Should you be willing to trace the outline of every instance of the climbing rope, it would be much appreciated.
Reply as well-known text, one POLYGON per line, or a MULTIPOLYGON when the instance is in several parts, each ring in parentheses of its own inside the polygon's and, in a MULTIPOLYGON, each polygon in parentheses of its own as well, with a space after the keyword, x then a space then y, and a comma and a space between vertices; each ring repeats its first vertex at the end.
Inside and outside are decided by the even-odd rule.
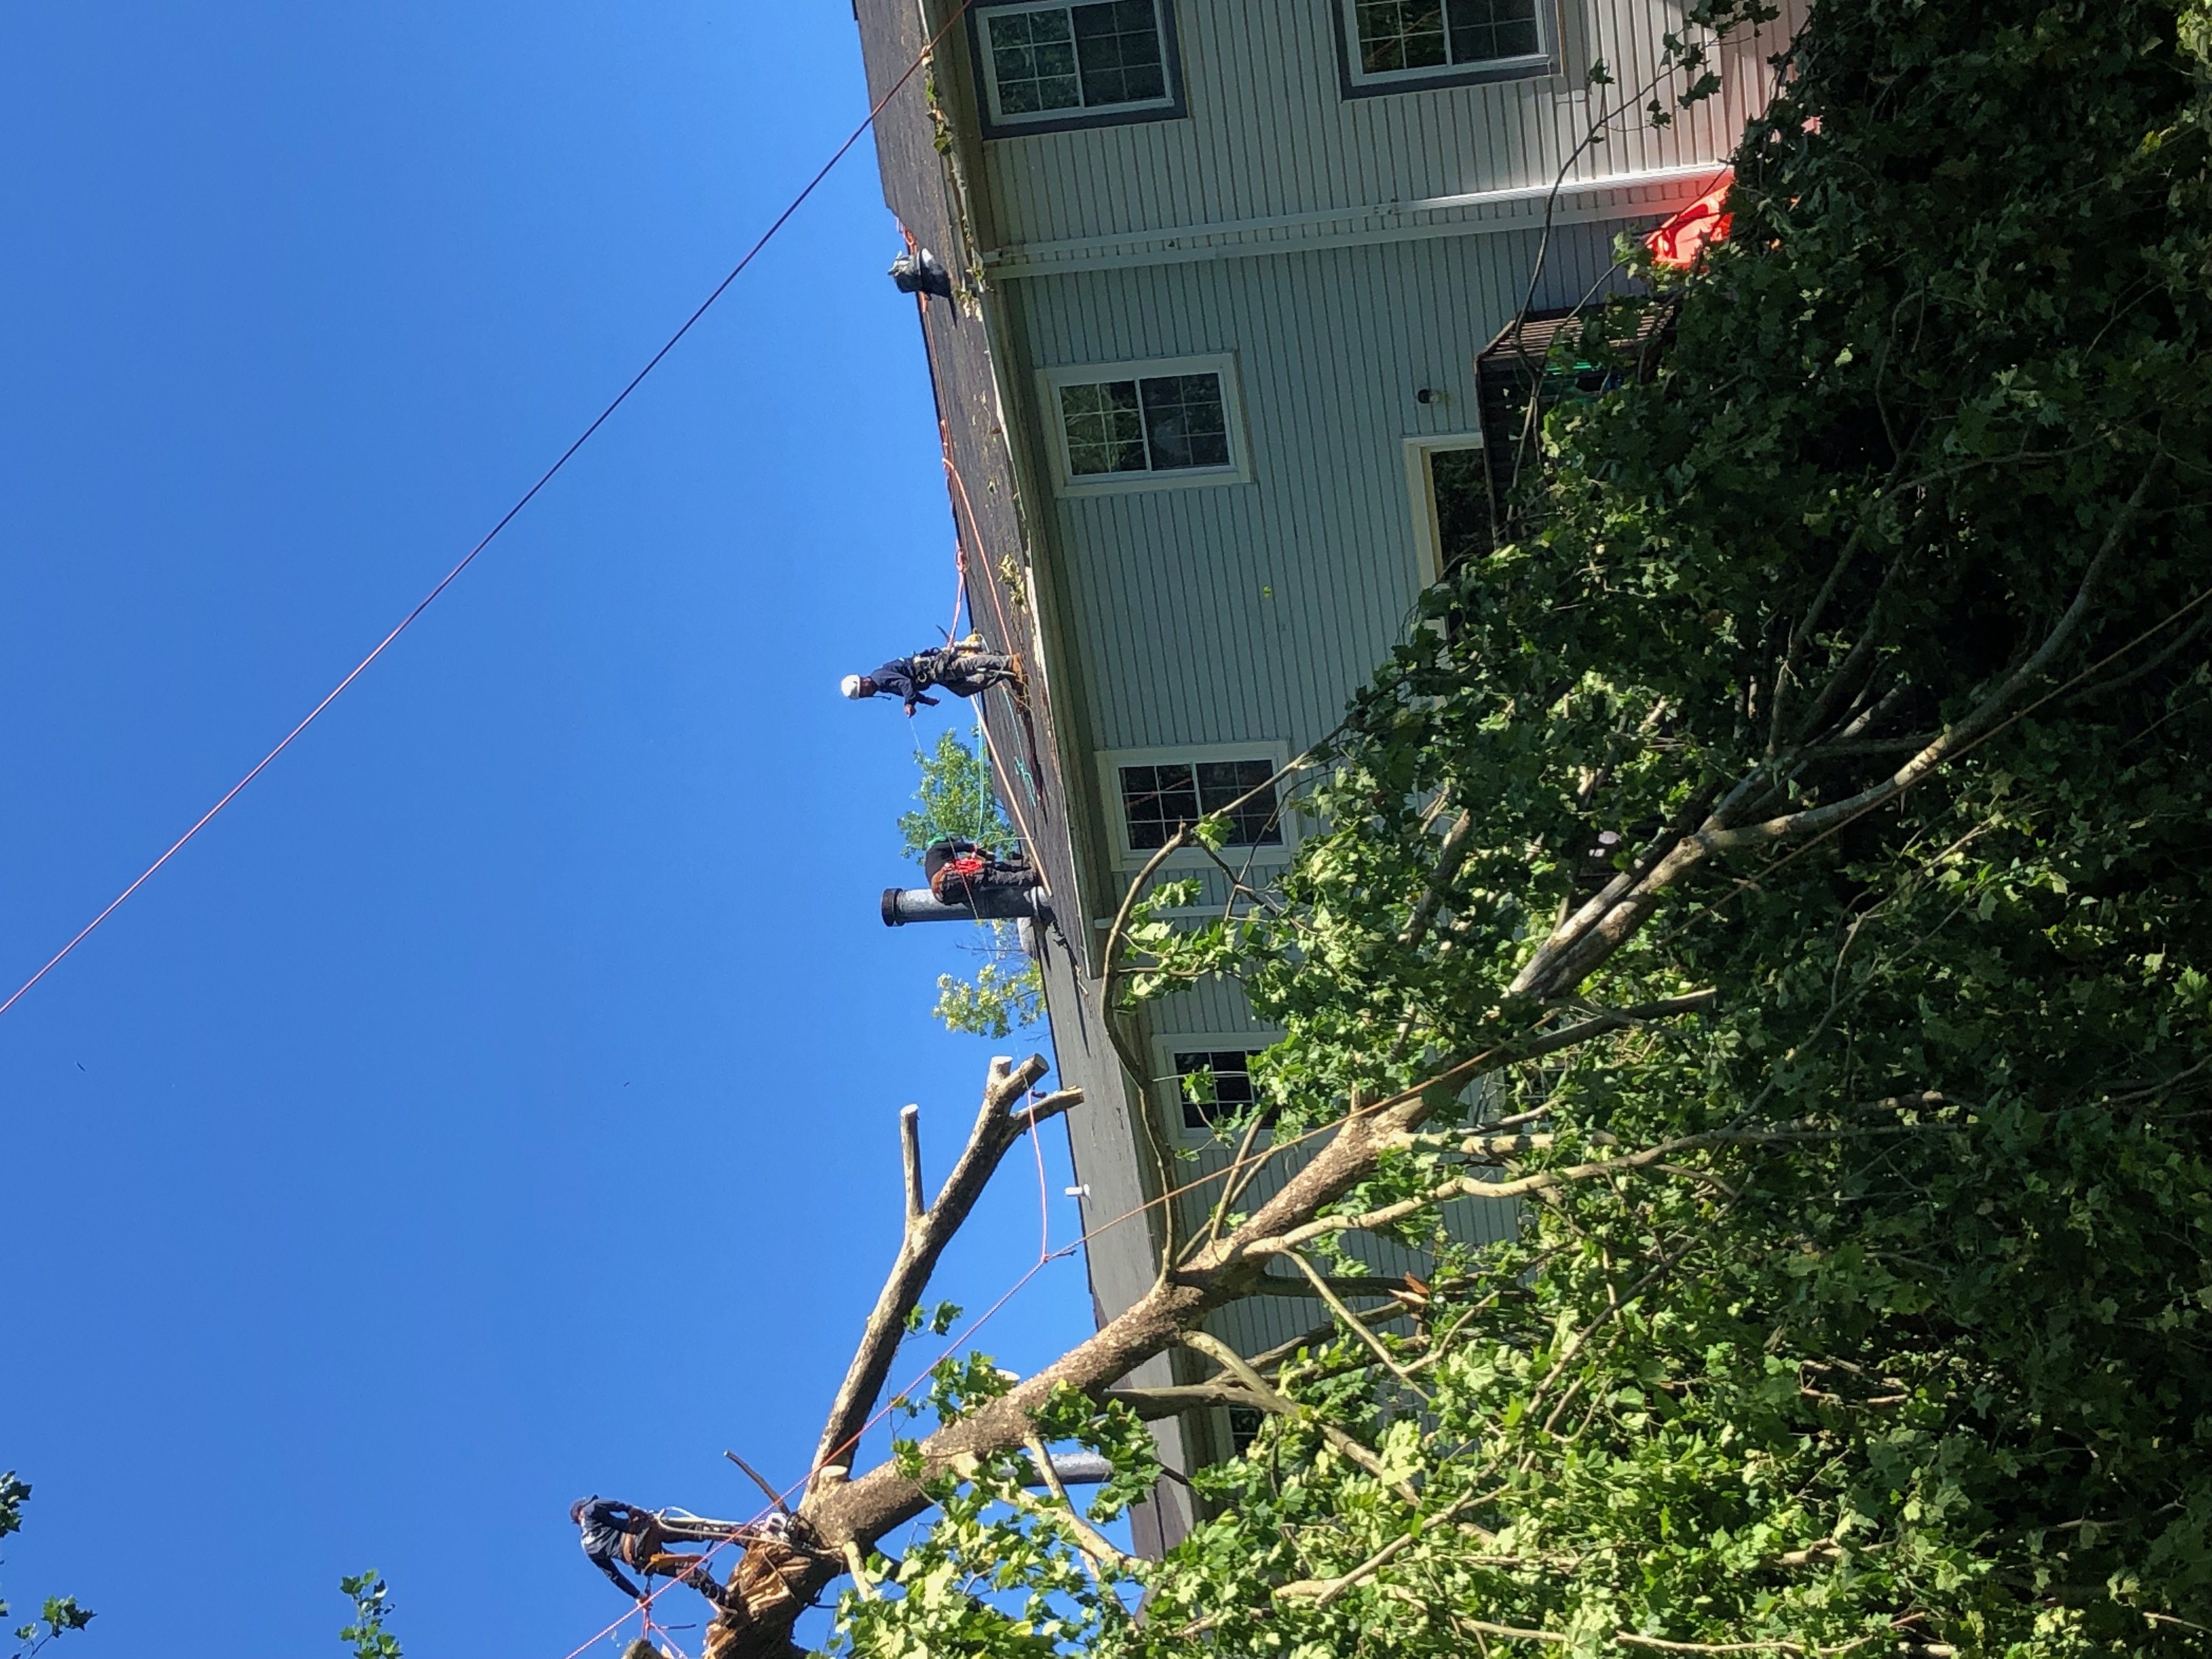
MULTIPOLYGON (((982 523, 975 511, 953 453, 948 423, 939 419, 942 462, 958 504, 954 515, 957 537, 963 513, 974 532, 978 556, 988 562, 988 553, 982 523)), ((1031 849, 1033 860, 1041 844, 1031 830, 1010 775, 979 716, 979 726, 994 775, 1000 786, 1002 797, 1012 812, 1024 847, 1031 849)), ((1015 638, 999 598, 998 585, 987 568, 983 585, 998 623, 1000 642, 1011 646, 1015 638)), ((962 591, 965 591, 965 537, 957 540, 957 562, 960 574, 962 591)), ((1042 889, 1049 899, 1052 891, 1042 864, 1033 863, 1042 889)), ((968 601, 972 617, 972 594, 968 601)))

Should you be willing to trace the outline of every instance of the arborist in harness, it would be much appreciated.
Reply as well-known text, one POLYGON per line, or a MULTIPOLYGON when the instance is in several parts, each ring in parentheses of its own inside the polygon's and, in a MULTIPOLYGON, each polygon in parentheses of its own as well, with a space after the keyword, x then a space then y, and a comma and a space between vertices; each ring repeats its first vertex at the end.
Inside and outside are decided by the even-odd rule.
POLYGON ((951 837, 939 839, 926 849, 922 866, 932 894, 941 904, 973 906, 983 892, 997 890, 1030 890, 1042 884, 1037 873, 1022 858, 1001 859, 996 853, 973 842, 951 837))
POLYGON ((935 706, 939 700, 925 694, 933 688, 940 688, 963 698, 972 697, 1000 684, 1021 685, 1021 666, 1014 655, 986 651, 979 636, 971 635, 963 639, 889 661, 870 673, 847 675, 840 684, 844 696, 860 701, 884 695, 900 698, 909 718, 918 704, 935 706))
POLYGON ((670 1539, 659 1515, 635 1505, 593 1495, 578 1500, 570 1507, 570 1519, 580 1527, 582 1552, 616 1586, 635 1600, 645 1601, 647 1595, 623 1572, 618 1563, 633 1568, 648 1580, 657 1575, 680 1579, 720 1601, 720 1588, 707 1571, 704 1556, 672 1553, 664 1547, 670 1539))

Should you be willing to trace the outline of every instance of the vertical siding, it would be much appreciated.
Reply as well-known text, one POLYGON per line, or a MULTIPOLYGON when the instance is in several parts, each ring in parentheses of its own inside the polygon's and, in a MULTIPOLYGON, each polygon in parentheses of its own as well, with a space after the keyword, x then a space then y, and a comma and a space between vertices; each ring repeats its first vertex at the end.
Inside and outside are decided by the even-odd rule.
MULTIPOLYGON (((986 191, 1001 243, 1045 241, 1406 201, 1549 183, 1583 138, 1606 95, 1614 103, 1644 82, 1659 61, 1663 34, 1682 30, 1682 0, 1559 0, 1562 72, 1525 79, 1348 98, 1343 94, 1334 27, 1339 0, 1176 0, 1188 114, 1182 118, 995 138, 984 144, 986 191), (1591 92, 1585 77, 1598 58, 1610 68, 1615 86, 1591 92)), ((1572 163, 1571 180, 1695 162, 1726 155, 1753 104, 1743 101, 1759 76, 1732 73, 1729 94, 1681 112, 1663 130, 1627 115, 1572 163)), ((1753 44, 1730 51, 1730 66, 1757 65, 1779 44, 1772 25, 1753 44)))
MULTIPOLYGON (((1277 739, 1301 748, 1335 726, 1346 697, 1398 641, 1420 582, 1402 449, 1405 437, 1474 429, 1473 358, 1518 307, 1538 240, 1534 230, 1039 278, 1022 284, 1021 341, 1031 365, 1058 366, 1228 352, 1236 355, 1255 481, 1036 501, 1033 515, 1050 520, 1051 568, 1068 617, 1062 672, 1080 678, 1090 744, 1100 750, 1277 739), (1413 394, 1425 386, 1444 394, 1425 406, 1413 394)), ((1569 303, 1602 279, 1610 264, 1611 227, 1571 225, 1554 231, 1537 303, 1569 303)))

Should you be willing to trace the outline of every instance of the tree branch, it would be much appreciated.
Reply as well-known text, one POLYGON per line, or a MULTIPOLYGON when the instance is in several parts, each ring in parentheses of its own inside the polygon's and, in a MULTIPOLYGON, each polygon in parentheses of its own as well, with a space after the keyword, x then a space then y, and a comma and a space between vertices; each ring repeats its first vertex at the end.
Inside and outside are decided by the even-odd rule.
POLYGON ((1510 991, 1547 1000, 1561 996, 1583 981, 1634 933, 1668 888, 1715 853, 1819 835, 1900 795, 1990 735, 2011 706, 2081 633, 2106 569, 2132 528, 2150 487, 2162 468, 2163 457, 2149 465, 2106 532, 2066 611, 2033 652, 1972 711, 1879 783, 1830 805, 1739 827, 1733 815, 1752 805, 1770 771, 1765 762, 1754 766, 1692 834, 1662 836, 1640 866, 1617 878, 1558 928, 1515 977, 1510 991))
POLYGON ((1287 1251, 1291 1261, 1304 1273, 1319 1296, 1346 1326, 1364 1343, 1390 1373, 1411 1388, 1425 1401, 1431 1397, 1417 1387, 1372 1330, 1333 1291, 1328 1283, 1299 1251, 1287 1251))
POLYGON ((1416 947, 1426 933, 1448 888, 1472 845, 1475 819, 1472 808, 1464 808, 1447 831, 1426 887, 1413 905, 1397 943, 1402 950, 1416 947))
POLYGON ((918 1124, 919 1105, 910 1103, 901 1110, 900 1121, 906 1207, 906 1224, 908 1232, 921 1220, 925 1209, 923 1179, 918 1124))
POLYGON ((815 1484, 821 1484, 821 1470, 843 1463, 872 1411, 905 1330, 905 1319, 920 1301, 939 1258, 969 1214, 1005 1155, 1025 1130, 1079 1103, 1079 1091, 1061 1091, 1021 1110, 1011 1109, 1049 1069, 1042 1055, 1033 1055, 1018 1067, 1006 1056, 993 1060, 982 1103, 965 1148, 933 1204, 921 1208, 917 1109, 910 1106, 900 1115, 907 1188, 906 1222, 898 1252, 825 1424, 814 1460, 815 1484))
POLYGON ((1428 1529, 1452 1520, 1474 1500, 1472 1494, 1465 1496, 1433 1517, 1425 1518, 1419 1531, 1410 1528, 1395 1536, 1364 1561, 1335 1579, 1297 1581, 1277 1587, 1274 1596, 1312 1596, 1316 1610, 1329 1604, 1352 1588, 1370 1577, 1421 1537, 1428 1529))
POLYGON ((1083 1552, 1102 1570, 1126 1571, 1130 1565, 1129 1559, 1097 1531, 1077 1508, 1060 1478, 1041 1437, 1033 1434, 1026 1442, 1032 1460, 1083 1552))

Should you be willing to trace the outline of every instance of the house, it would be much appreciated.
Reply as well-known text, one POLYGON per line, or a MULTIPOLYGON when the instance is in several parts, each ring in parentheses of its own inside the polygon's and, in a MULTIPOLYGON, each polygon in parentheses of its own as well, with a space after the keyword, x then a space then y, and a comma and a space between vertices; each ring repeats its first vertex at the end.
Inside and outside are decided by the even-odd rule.
MULTIPOLYGON (((1048 879, 1057 926, 1042 951, 1058 1065, 1089 1103, 1069 1120, 1098 1318, 1111 1317, 1152 1285, 1167 1216, 1146 1200, 1223 1163, 1207 1119, 1247 1089, 1245 1056, 1269 1042, 1231 989, 1206 987, 1151 1007, 1135 1037, 1146 1081, 1132 1082, 1104 1034, 1101 955, 1109 922, 1137 870, 1182 820, 1243 796, 1337 723, 1346 697, 1398 640, 1419 589, 1491 529, 1475 359, 1519 312, 1571 307, 1616 281, 1613 246, 1711 189, 1745 118, 1769 94, 1775 27, 1720 47, 1721 94, 1657 128, 1635 115, 1680 0, 857 0, 886 198, 911 240, 946 268, 951 295, 918 295, 971 611, 982 632, 1030 663, 1029 710, 996 698, 988 717, 1000 793, 1048 879), (1206 1072, 1215 1105, 1193 1101, 1177 1075, 1206 1072), (1597 112, 1626 101, 1632 112, 1590 142, 1597 112)), ((1215 1333, 1249 1354, 1300 1336, 1326 1316, 1316 1301, 1264 1296, 1218 1316, 1215 1333)), ((1301 825, 1264 792, 1236 816, 1231 855, 1265 871, 1291 855, 1301 825)), ((1161 1428, 1171 1468, 1219 1455, 1246 1427, 1200 1412, 1161 1428)), ((1138 1516, 1139 1545, 1161 1549, 1191 1523, 1188 1490, 1168 1483, 1138 1516)), ((1203 1194, 1172 1199, 1179 1237, 1203 1220, 1203 1194)), ((1196 854, 1174 860, 1222 900, 1223 879, 1196 854)), ((1164 1358, 1133 1381, 1175 1381, 1164 1358)))

